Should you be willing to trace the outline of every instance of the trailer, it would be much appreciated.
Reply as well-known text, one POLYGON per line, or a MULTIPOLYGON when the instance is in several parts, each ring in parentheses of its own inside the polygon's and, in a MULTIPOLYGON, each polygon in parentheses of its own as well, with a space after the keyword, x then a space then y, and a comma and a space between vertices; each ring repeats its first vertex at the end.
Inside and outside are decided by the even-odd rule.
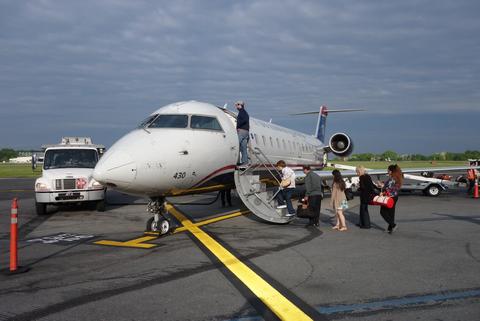
MULTIPOLYGON (((459 183, 444 179, 431 177, 427 177, 420 175, 415 175, 407 173, 404 173, 404 178, 411 181, 416 181, 414 182, 405 182, 399 190, 407 192, 420 191, 426 196, 437 197, 444 191, 451 187, 458 187, 459 183)), ((359 186, 359 180, 358 176, 351 176, 346 178, 347 188, 351 188, 354 192, 359 186)), ((340 169, 355 171, 356 167, 347 165, 340 164, 328 163, 327 166, 340 169)), ((384 175, 387 173, 375 173, 379 172, 372 169, 366 169, 370 175, 376 175, 378 178, 380 175, 384 175)), ((418 169, 418 172, 425 172, 425 169, 418 169)), ((430 169, 435 171, 435 168, 430 169)))

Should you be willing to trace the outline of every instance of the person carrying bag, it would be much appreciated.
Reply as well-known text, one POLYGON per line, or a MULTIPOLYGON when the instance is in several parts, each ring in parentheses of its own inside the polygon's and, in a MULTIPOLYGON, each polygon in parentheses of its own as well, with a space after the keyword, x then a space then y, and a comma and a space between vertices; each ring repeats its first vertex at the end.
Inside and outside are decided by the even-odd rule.
POLYGON ((359 177, 359 186, 360 202, 359 223, 357 224, 360 228, 367 229, 371 228, 371 224, 369 215, 368 204, 377 205, 372 203, 373 199, 376 195, 376 187, 373 182, 371 178, 367 173, 365 167, 360 165, 356 168, 356 172, 359 177))
POLYGON ((309 165, 304 165, 303 170, 304 174, 306 175, 304 181, 306 190, 304 199, 307 205, 308 214, 304 217, 309 218, 309 222, 306 226, 312 226, 319 227, 319 221, 321 206, 321 202, 323 198, 323 192, 322 181, 319 175, 312 171, 309 165))
POLYGON ((383 218, 388 224, 387 230, 390 235, 396 230, 397 226, 395 222, 395 213, 396 205, 398 201, 398 192, 403 182, 403 174, 399 166, 397 164, 388 166, 388 173, 389 177, 384 183, 380 183, 382 190, 381 194, 378 196, 389 197, 383 200, 385 202, 385 206, 381 206, 380 213, 383 218), (390 207, 388 207, 388 201, 391 205, 391 200, 389 201, 388 198, 393 199, 393 205, 390 207))
POLYGON ((285 161, 281 160, 277 162, 276 167, 281 173, 281 180, 279 188, 280 189, 276 196, 278 204, 277 208, 280 209, 287 208, 288 213, 284 216, 289 217, 295 216, 296 213, 293 207, 291 200, 292 195, 295 190, 295 173, 291 168, 287 167, 285 161))

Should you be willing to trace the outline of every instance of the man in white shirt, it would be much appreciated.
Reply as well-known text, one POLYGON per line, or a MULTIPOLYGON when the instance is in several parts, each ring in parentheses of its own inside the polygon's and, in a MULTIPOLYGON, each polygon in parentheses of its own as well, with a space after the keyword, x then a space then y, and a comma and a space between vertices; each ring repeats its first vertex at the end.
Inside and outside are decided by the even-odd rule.
POLYGON ((291 200, 292 195, 295 190, 295 173, 291 168, 287 167, 285 161, 279 160, 276 165, 277 169, 282 172, 282 180, 280 190, 277 194, 277 198, 278 204, 277 208, 287 208, 288 212, 285 216, 294 216, 296 213, 293 207, 291 200))

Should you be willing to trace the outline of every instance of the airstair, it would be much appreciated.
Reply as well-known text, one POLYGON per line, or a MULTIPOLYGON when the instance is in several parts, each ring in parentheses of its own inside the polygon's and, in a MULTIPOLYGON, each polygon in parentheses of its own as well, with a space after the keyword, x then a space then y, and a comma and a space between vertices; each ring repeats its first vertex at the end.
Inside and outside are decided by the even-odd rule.
POLYGON ((237 168, 234 173, 234 177, 237 193, 247 208, 258 217, 266 221, 274 223, 282 224, 290 222, 295 217, 287 216, 287 208, 280 209, 276 209, 277 203, 275 199, 279 189, 271 187, 280 185, 279 179, 281 175, 276 168, 259 148, 255 146, 254 150, 250 149, 250 157, 252 161, 252 165, 243 170, 237 168))

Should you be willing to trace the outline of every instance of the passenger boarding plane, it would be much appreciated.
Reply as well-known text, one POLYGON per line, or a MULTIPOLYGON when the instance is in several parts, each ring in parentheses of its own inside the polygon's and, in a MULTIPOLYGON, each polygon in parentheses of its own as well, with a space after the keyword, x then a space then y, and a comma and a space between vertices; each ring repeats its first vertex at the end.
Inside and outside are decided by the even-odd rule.
MULTIPOLYGON (((239 159, 239 144, 236 129, 236 114, 226 109, 207 103, 195 101, 172 103, 155 111, 136 128, 117 141, 100 159, 93 173, 94 179, 107 186, 129 194, 147 196, 151 199, 147 209, 154 215, 147 223, 147 230, 158 231, 163 235, 171 229, 165 205, 165 197, 184 195, 217 191, 228 188, 235 188, 247 207, 256 215, 271 222, 284 223, 290 221, 268 204, 274 200, 261 195, 260 186, 256 191, 250 187, 256 184, 255 179, 238 170, 236 165, 239 159)), ((325 106, 321 106, 319 111, 300 114, 318 114, 317 128, 314 137, 309 135, 250 117, 250 155, 251 167, 245 171, 250 174, 260 172, 261 180, 265 181, 265 173, 271 173, 275 170, 273 166, 278 160, 284 160, 291 169, 300 171, 302 165, 309 165, 315 170, 321 170, 326 164, 326 154, 330 152, 338 156, 347 156, 354 150, 351 138, 345 133, 334 133, 325 145, 325 131, 326 117, 329 112, 325 106)), ((337 112, 355 110, 337 110, 337 112)))

